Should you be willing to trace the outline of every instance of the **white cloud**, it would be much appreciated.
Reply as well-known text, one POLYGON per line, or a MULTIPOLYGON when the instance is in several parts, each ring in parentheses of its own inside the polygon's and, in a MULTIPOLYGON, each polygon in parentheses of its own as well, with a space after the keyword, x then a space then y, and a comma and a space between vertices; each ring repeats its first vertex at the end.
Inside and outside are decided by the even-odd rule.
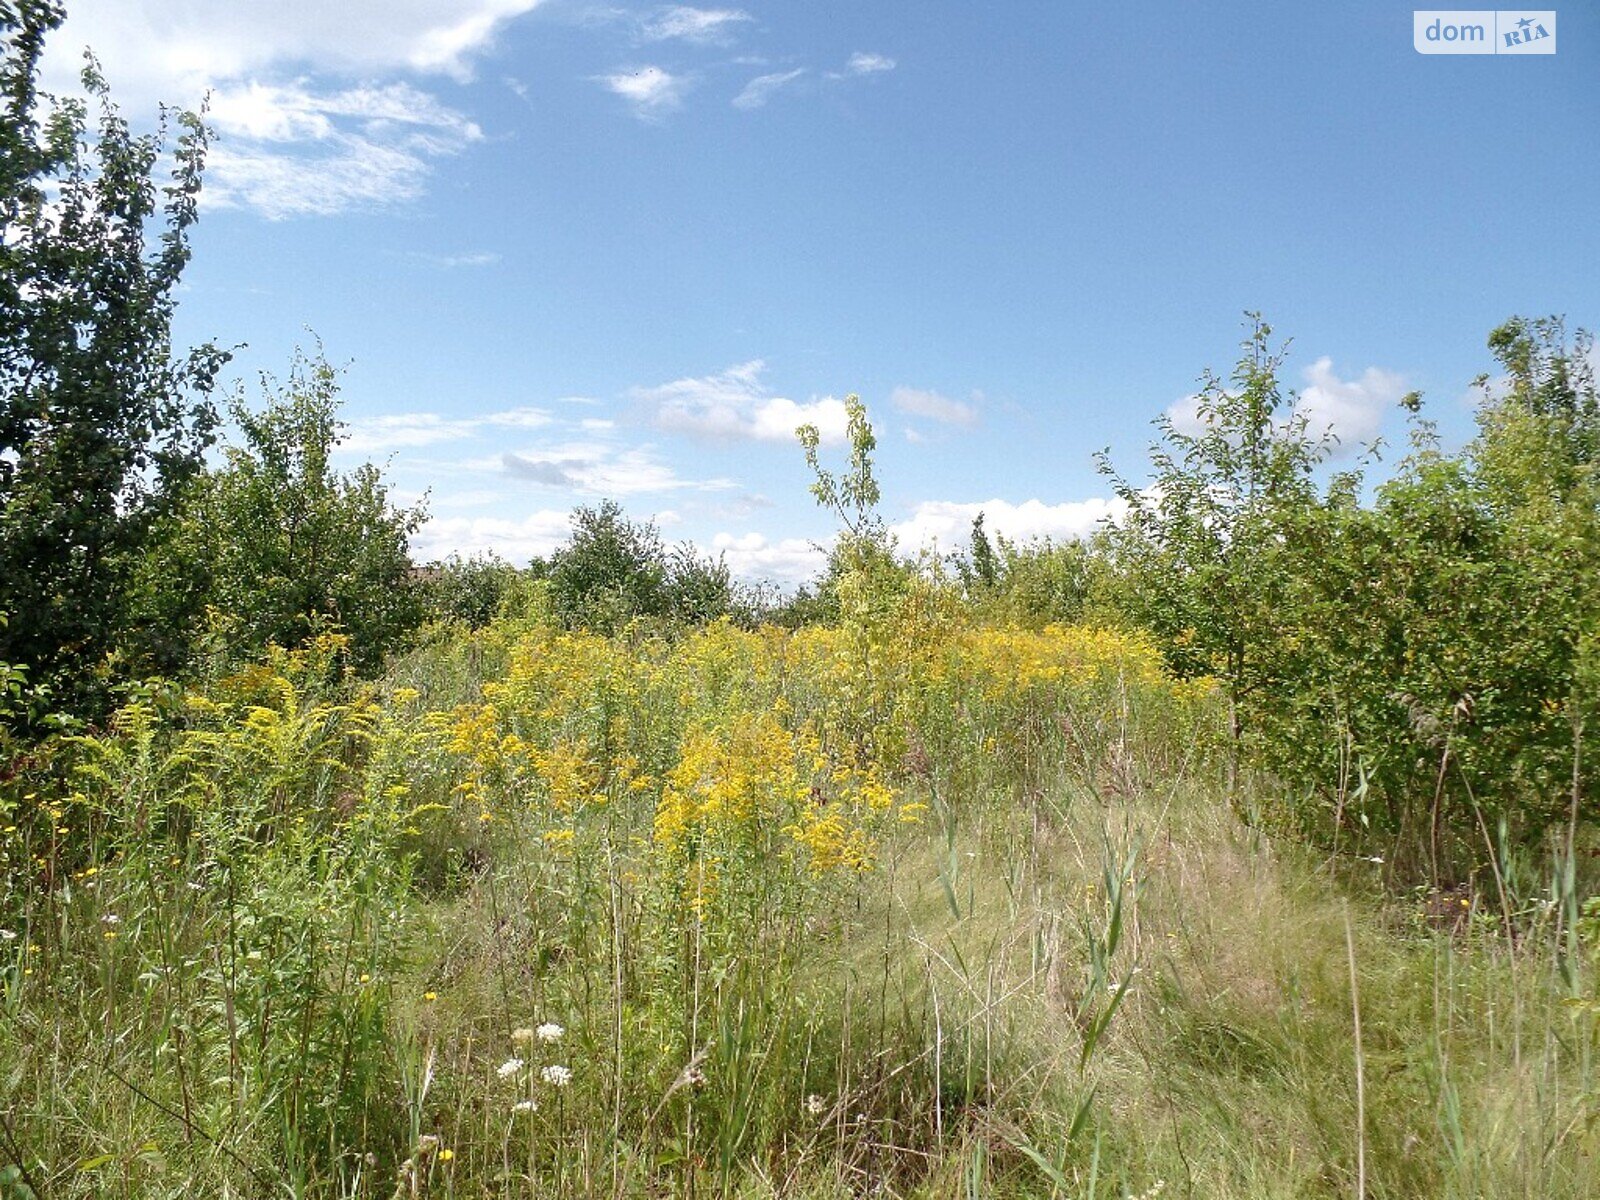
POLYGON ((355 208, 382 208, 420 196, 435 159, 457 153, 484 137, 478 125, 407 83, 318 93, 301 80, 279 86, 257 82, 219 88, 213 95, 211 119, 222 136, 210 155, 205 200, 216 207, 249 206, 271 219, 334 214, 355 208))
POLYGON ((1342 380, 1334 373, 1331 358, 1323 355, 1304 370, 1306 386, 1295 399, 1294 413, 1307 419, 1307 430, 1314 438, 1331 429, 1348 451, 1371 441, 1378 435, 1384 415, 1397 404, 1406 391, 1405 381, 1398 373, 1370 366, 1356 379, 1342 380))
POLYGON ((1017 505, 999 498, 979 503, 928 501, 918 504, 911 518, 890 528, 904 550, 932 547, 944 553, 966 547, 973 519, 983 512, 987 532, 1020 542, 1043 537, 1058 541, 1089 536, 1105 518, 1116 519, 1126 508, 1120 499, 1096 497, 1081 501, 1047 504, 1034 498, 1017 505))
POLYGON ((119 99, 145 107, 159 100, 196 105, 210 84, 281 76, 281 72, 311 70, 366 77, 392 69, 443 74, 459 79, 470 78, 474 59, 491 47, 495 36, 508 21, 537 7, 541 0, 339 0, 228 0, 73 0, 65 26, 51 38, 47 54, 47 84, 57 88, 75 79, 85 45, 95 49, 119 99))
POLYGON ((834 443, 845 440, 848 416, 843 402, 830 396, 804 403, 770 395, 759 379, 766 365, 760 360, 752 360, 711 376, 682 379, 655 387, 633 389, 632 396, 655 406, 655 422, 664 429, 710 438, 792 442, 799 424, 815 424, 824 442, 834 443))
POLYGON ((646 40, 654 41, 680 39, 698 43, 722 42, 728 39, 734 26, 751 20, 750 16, 741 10, 721 9, 700 9, 689 6, 674 6, 645 21, 640 32, 646 40))
POLYGON ((336 5, 313 0, 233 0, 225 5, 193 0, 75 0, 65 26, 48 41, 43 84, 54 91, 72 91, 85 44, 99 56, 114 96, 133 120, 149 117, 160 100, 195 108, 209 93, 212 122, 221 135, 211 154, 204 200, 207 204, 254 208, 273 219, 388 207, 420 196, 437 161, 483 138, 477 124, 410 82, 381 82, 385 73, 442 74, 463 81, 504 23, 534 8, 541 0, 344 0, 336 5), (350 87, 351 78, 376 82, 350 87))
POLYGON ((650 118, 679 107, 688 84, 687 77, 673 74, 660 67, 651 65, 632 71, 622 71, 609 75, 596 77, 596 81, 631 104, 637 116, 650 118))
POLYGON ((530 406, 522 406, 517 408, 490 413, 480 419, 483 424, 505 428, 517 428, 526 429, 542 427, 551 423, 553 418, 545 410, 530 406))
POLYGON ((786 538, 772 543, 762 534, 750 532, 739 535, 723 532, 715 535, 711 543, 711 553, 723 556, 730 570, 735 576, 748 580, 770 580, 781 583, 798 584, 814 578, 826 565, 826 547, 801 538, 786 538))
POLYGON ((978 417, 977 410, 973 405, 952 399, 934 391, 925 391, 902 386, 894 389, 891 395, 891 403, 898 411, 942 423, 966 426, 975 424, 978 417))
POLYGON ((552 418, 541 409, 525 407, 498 412, 461 418, 447 418, 431 412, 391 414, 359 418, 347 422, 340 452, 346 455, 375 455, 406 448, 418 448, 478 436, 486 427, 530 429, 550 424, 552 418))
MULTIPOLYGON (((1367 367, 1358 377, 1347 380, 1338 378, 1330 356, 1322 356, 1303 370, 1304 388, 1295 396, 1291 410, 1293 416, 1306 418, 1308 436, 1318 438, 1329 431, 1339 439, 1338 455, 1353 453, 1361 444, 1370 443, 1380 431, 1385 414, 1394 407, 1407 391, 1403 375, 1378 367, 1367 367)), ((1199 412, 1199 396, 1191 393, 1170 405, 1165 413, 1179 432, 1194 436, 1206 429, 1199 412)))
POLYGON ((721 490, 735 486, 726 479, 696 480, 684 479, 658 458, 651 446, 622 448, 604 441, 566 443, 501 454, 497 459, 469 464, 478 468, 491 467, 521 481, 589 496, 612 497, 683 490, 721 490))
POLYGON ((761 75, 750 80, 732 102, 734 107, 749 110, 764 106, 773 94, 805 73, 805 68, 801 67, 790 71, 761 75))
POLYGON ((1202 420, 1199 409, 1199 393, 1191 393, 1172 403, 1165 411, 1165 415, 1178 432, 1196 437, 1206 429, 1206 422, 1202 420))
POLYGON ((476 427, 473 422, 447 419, 432 413, 411 413, 386 415, 355 419, 347 423, 339 450, 342 454, 373 455, 404 448, 417 448, 460 439, 471 436, 476 427))
POLYGON ((414 559, 420 562, 442 560, 454 553, 467 557, 493 552, 513 564, 523 565, 533 558, 546 556, 566 541, 570 533, 570 517, 566 510, 540 509, 518 520, 494 517, 437 517, 430 520, 413 536, 411 548, 414 559))
POLYGON ((482 133, 478 126, 431 95, 405 82, 363 86, 322 93, 311 92, 303 79, 284 84, 267 84, 257 81, 221 88, 211 93, 210 120, 224 134, 232 133, 260 141, 322 140, 337 134, 336 118, 350 118, 370 133, 381 133, 393 127, 427 131, 451 144, 481 139, 482 133))
POLYGON ((875 53, 856 52, 852 54, 846 65, 846 71, 853 75, 865 75, 890 71, 894 70, 897 64, 894 59, 875 53))
POLYGON ((473 268, 497 265, 503 257, 497 252, 468 252, 456 254, 445 254, 417 251, 407 252, 407 257, 426 264, 444 269, 473 268))

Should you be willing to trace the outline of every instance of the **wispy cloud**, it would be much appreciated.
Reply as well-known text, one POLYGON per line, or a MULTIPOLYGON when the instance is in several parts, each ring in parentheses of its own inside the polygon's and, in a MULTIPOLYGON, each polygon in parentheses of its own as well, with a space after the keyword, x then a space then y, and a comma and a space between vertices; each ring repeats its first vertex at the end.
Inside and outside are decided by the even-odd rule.
POLYGON ((473 465, 488 466, 519 480, 583 495, 613 497, 684 490, 723 490, 735 486, 727 479, 698 480, 682 478, 648 446, 622 447, 606 441, 578 441, 504 453, 492 461, 473 465))
POLYGON ((445 75, 464 82, 505 23, 537 6, 538 0, 347 0, 337 5, 173 4, 165 0, 74 0, 67 24, 46 50, 45 81, 55 91, 73 91, 79 46, 94 45, 119 100, 131 111, 150 110, 158 100, 196 106, 209 93, 211 122, 223 135, 211 153, 204 203, 254 209, 271 219, 333 215, 348 211, 393 207, 421 196, 438 162, 483 138, 475 122, 414 83, 381 83, 385 72, 445 75), (351 78, 381 81, 350 87, 351 78))
POLYGON ((762 107, 779 90, 805 74, 806 69, 802 67, 788 71, 761 75, 750 80, 732 102, 734 107, 746 110, 762 107))
POLYGON ((73 87, 83 45, 94 46, 122 102, 143 108, 160 100, 196 105, 209 84, 290 78, 308 71, 371 79, 386 71, 399 70, 470 79, 475 63, 509 22, 539 6, 541 0, 344 0, 338 4, 288 3, 196 4, 157 0, 73 0, 63 30, 50 41, 46 54, 47 86, 73 87))
POLYGON ((357 419, 347 423, 339 450, 344 454, 373 455, 406 448, 418 448, 471 437, 479 427, 473 421, 448 419, 435 413, 418 413, 384 415, 357 419))
POLYGON ((596 77, 596 81, 629 103, 637 116, 644 118, 655 118, 680 106, 689 82, 687 76, 674 74, 658 66, 651 65, 630 71, 621 71, 608 75, 596 77))
POLYGON ((750 15, 738 9, 702 9, 689 6, 674 6, 663 10, 644 21, 641 27, 641 36, 648 41, 679 39, 697 43, 720 43, 728 40, 736 26, 751 20, 750 15))
POLYGON ((902 386, 894 389, 891 395, 891 404, 900 412, 946 424, 970 426, 977 422, 978 414, 974 405, 955 400, 935 391, 916 389, 902 386))
POLYGON ((685 378, 658 386, 632 389, 631 396, 654 407, 654 419, 660 428, 715 439, 793 442, 797 426, 808 423, 816 425, 824 442, 841 442, 846 434, 848 415, 843 402, 830 396, 803 403, 772 395, 759 379, 766 366, 761 360, 752 360, 709 376, 685 378))
POLYGON ((479 435, 490 429, 532 429, 549 425, 553 419, 545 410, 532 407, 521 407, 487 414, 456 418, 448 418, 432 412, 399 413, 354 419, 347 423, 340 451, 346 455, 371 455, 468 439, 479 435))
POLYGON ((502 260, 502 256, 494 252, 471 252, 456 254, 443 254, 418 251, 409 251, 406 256, 416 261, 443 269, 478 268, 496 265, 502 260))
POLYGON ((845 67, 845 72, 851 75, 860 76, 886 72, 894 70, 897 64, 895 59, 876 53, 857 52, 852 54, 845 67))
POLYGON ((478 124, 411 85, 402 83, 318 92, 302 80, 286 84, 251 83, 220 87, 213 93, 210 119, 223 136, 212 152, 204 200, 215 207, 252 207, 270 219, 330 215, 356 208, 380 208, 413 199, 421 193, 434 161, 457 153, 484 137, 478 124))

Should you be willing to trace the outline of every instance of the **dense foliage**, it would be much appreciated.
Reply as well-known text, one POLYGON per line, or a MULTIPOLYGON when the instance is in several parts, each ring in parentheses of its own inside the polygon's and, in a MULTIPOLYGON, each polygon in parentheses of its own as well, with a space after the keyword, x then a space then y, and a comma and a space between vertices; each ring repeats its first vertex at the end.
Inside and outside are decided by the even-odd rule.
POLYGON ((533 564, 533 573, 545 580, 552 614, 567 627, 614 632, 639 619, 695 625, 749 610, 724 561, 701 556, 691 545, 666 548, 654 523, 630 521, 615 502, 607 500, 595 507, 580 507, 573 512, 571 538, 546 561, 533 564))
POLYGON ((321 358, 297 361, 284 387, 267 386, 264 406, 254 410, 236 397, 230 409, 238 440, 226 446, 224 463, 194 479, 144 562, 137 593, 146 613, 145 640, 156 668, 181 669, 199 648, 195 632, 208 629, 236 655, 259 656, 268 646, 295 647, 320 631, 342 628, 358 669, 370 675, 382 666, 387 655, 405 646, 423 618, 422 589, 414 574, 407 541, 426 515, 421 507, 395 507, 378 469, 368 463, 347 474, 336 470, 330 461, 342 439, 335 370, 321 358))
POLYGON ((1212 675, 1228 685, 1238 743, 1288 787, 1279 814, 1316 839, 1387 856, 1398 876, 1452 883, 1560 830, 1568 842, 1596 815, 1595 637, 1600 624, 1600 482, 1595 475, 1600 416, 1587 337, 1569 342, 1559 322, 1513 320, 1489 339, 1506 377, 1484 393, 1478 437, 1459 454, 1444 453, 1426 422, 1416 424, 1411 454, 1365 505, 1359 473, 1338 474, 1320 489, 1316 477, 1331 445, 1311 436, 1302 417, 1285 417, 1268 330, 1258 322, 1229 384, 1208 378, 1200 395, 1201 434, 1183 434, 1164 421, 1149 491, 1118 481, 1130 515, 1108 539, 1124 613, 1157 635, 1171 665, 1183 676, 1212 675))
POLYGON ((169 149, 162 134, 135 136, 119 115, 92 59, 83 74, 84 89, 99 110, 97 127, 80 99, 50 102, 35 89, 43 38, 63 20, 58 4, 23 0, 0 5, 0 360, 0 608, 10 619, 0 630, 0 659, 29 666, 37 703, 93 712, 105 704, 107 677, 99 668, 132 628, 128 583, 153 528, 200 465, 216 421, 208 396, 227 355, 210 346, 174 357, 170 335, 174 293, 188 259, 207 144, 206 128, 190 113, 176 117, 181 133, 169 149), (159 186, 152 174, 164 155, 170 163, 170 182, 159 186))

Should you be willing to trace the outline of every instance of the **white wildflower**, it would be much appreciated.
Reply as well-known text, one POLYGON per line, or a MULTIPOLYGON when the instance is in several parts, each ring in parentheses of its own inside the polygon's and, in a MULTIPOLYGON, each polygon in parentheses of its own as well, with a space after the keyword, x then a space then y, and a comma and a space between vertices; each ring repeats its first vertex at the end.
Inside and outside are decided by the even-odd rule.
POLYGON ((8 929, 0 929, 0 940, 9 942, 17 939, 18 935, 14 932, 8 929))
POLYGON ((543 1068, 541 1072, 541 1077, 544 1082, 558 1088, 563 1088, 569 1085, 573 1077, 573 1073, 570 1068, 562 1065, 551 1065, 543 1068))
POLYGON ((498 1076, 502 1079, 510 1078, 522 1070, 526 1063, 520 1058, 512 1057, 500 1065, 497 1069, 498 1076))
POLYGON ((804 1109, 807 1114, 813 1116, 820 1116, 826 1111, 826 1102, 820 1094, 811 1094, 806 1097, 804 1104, 804 1109))
POLYGON ((519 1027, 514 1029, 511 1035, 512 1044, 519 1045, 531 1043, 535 1037, 535 1032, 532 1028, 526 1027, 519 1027))
POLYGON ((565 1033, 564 1026, 551 1022, 540 1024, 534 1032, 541 1042, 547 1044, 553 1044, 559 1041, 565 1033))
POLYGON ((533 1113, 537 1108, 536 1103, 531 1099, 524 1099, 516 1102, 512 1107, 513 1113, 533 1113))

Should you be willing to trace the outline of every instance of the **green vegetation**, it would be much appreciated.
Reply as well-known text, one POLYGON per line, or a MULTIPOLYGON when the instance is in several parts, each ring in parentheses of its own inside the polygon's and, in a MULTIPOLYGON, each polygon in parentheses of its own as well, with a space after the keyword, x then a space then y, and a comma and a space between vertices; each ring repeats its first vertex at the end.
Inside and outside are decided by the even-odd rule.
POLYGON ((1199 433, 1160 423, 1149 483, 1107 467, 1127 514, 1087 543, 1014 545, 974 522, 969 551, 951 561, 909 560, 885 530, 868 411, 850 398, 848 464, 828 467, 817 429, 797 431, 839 539, 815 588, 779 606, 609 502, 575 512, 571 539, 545 562, 413 564, 407 544, 423 513, 394 506, 376 467, 337 473, 337 375, 320 357, 299 361, 256 409, 234 398, 231 439, 210 465, 216 350, 173 359, 166 334, 204 163, 204 124, 183 116, 170 189, 150 183, 161 143, 131 137, 91 70, 99 133, 70 102, 42 113, 33 74, 55 7, 2 1, 0 257, 0 1200, 198 1195, 393 1198, 466 1196, 1589 1197, 1599 1190, 1600 897, 1594 896, 1600 551, 1600 412, 1589 340, 1552 320, 1511 320, 1488 339, 1504 378, 1484 385, 1477 439, 1456 454, 1440 446, 1414 397, 1411 453, 1382 481, 1331 469, 1332 444, 1294 412, 1270 329, 1253 317, 1236 369, 1202 384, 1199 433), (154 255, 144 241, 161 193, 165 227, 154 255))
POLYGON ((45 107, 35 88, 35 75, 44 37, 62 18, 54 4, 26 2, 0 6, 3 56, 0 60, 0 517, 0 610, 11 618, 0 631, 0 660, 28 664, 35 695, 75 709, 103 707, 107 680, 99 666, 132 629, 128 582, 152 531, 190 476, 199 470, 216 421, 208 397, 228 355, 208 345, 175 359, 169 347, 173 294, 186 263, 207 146, 206 127, 189 113, 180 117, 169 182, 159 189, 150 174, 164 151, 162 136, 135 137, 117 113, 92 60, 83 72, 84 89, 101 110, 92 135, 85 103, 67 100, 45 107), (152 222, 160 231, 148 249, 152 222))
POLYGON ((226 463, 194 478, 145 556, 137 586, 152 662, 168 671, 179 669, 199 651, 191 632, 212 622, 232 653, 258 657, 269 645, 296 646, 323 628, 344 629, 357 668, 368 675, 382 668, 386 654, 405 645, 424 617, 423 597, 414 576, 406 542, 425 517, 422 509, 393 508, 378 470, 369 463, 346 476, 332 470, 330 456, 340 440, 335 370, 319 358, 295 363, 287 386, 269 392, 259 412, 236 397, 230 408, 240 443, 226 447, 226 463))

